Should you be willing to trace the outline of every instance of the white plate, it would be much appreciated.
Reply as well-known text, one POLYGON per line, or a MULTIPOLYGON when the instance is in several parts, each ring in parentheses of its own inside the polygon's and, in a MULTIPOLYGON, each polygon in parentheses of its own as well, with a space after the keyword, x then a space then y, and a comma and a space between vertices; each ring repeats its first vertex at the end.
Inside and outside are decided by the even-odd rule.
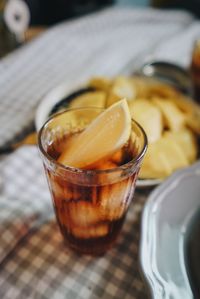
POLYGON ((51 111, 53 107, 68 95, 84 86, 81 82, 77 84, 72 85, 72 84, 64 82, 65 83, 61 84, 47 93, 41 101, 36 111, 35 122, 36 130, 39 131, 42 126, 49 117, 51 111))
POLYGON ((152 298, 159 299, 194 299, 186 270, 185 261, 185 243, 191 222, 197 211, 200 210, 200 161, 195 164, 183 170, 178 171, 153 191, 145 206, 142 217, 142 226, 140 250, 140 259, 143 272, 152 294, 152 298))

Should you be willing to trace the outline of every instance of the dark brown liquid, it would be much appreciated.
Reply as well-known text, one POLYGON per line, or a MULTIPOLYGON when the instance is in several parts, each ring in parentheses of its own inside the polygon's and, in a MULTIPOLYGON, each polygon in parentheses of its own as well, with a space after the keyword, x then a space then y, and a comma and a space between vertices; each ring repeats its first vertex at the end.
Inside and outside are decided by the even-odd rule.
POLYGON ((200 103, 200 51, 199 47, 195 47, 192 55, 191 70, 191 76, 193 87, 193 91, 195 100, 200 103))
POLYGON ((192 72, 192 77, 193 87, 194 97, 196 101, 200 103, 200 66, 192 65, 191 74, 192 72))
MULTIPOLYGON (((120 177, 117 182, 108 184, 102 184, 98 181, 90 185, 77 184, 69 179, 70 174, 62 176, 47 169, 46 169, 57 219, 60 229, 66 241, 70 247, 82 253, 97 255, 103 254, 107 249, 111 247, 116 240, 118 236, 125 218, 126 212, 133 196, 137 173, 133 173, 124 179, 120 177)), ((91 169, 103 169, 115 167, 124 163, 132 158, 130 146, 127 145, 123 150, 117 153, 110 158, 93 165, 91 169)), ((62 151, 62 141, 49 147, 48 153, 56 160, 62 151)))

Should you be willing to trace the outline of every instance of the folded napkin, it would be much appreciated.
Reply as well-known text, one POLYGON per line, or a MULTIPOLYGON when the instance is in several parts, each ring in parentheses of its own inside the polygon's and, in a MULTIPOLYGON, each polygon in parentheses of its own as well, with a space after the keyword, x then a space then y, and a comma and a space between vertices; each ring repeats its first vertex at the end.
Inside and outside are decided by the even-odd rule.
POLYGON ((120 237, 115 247, 102 257, 96 258, 78 255, 70 251, 64 243, 55 220, 41 160, 35 147, 25 147, 18 150, 7 158, 0 162, 1 172, 4 187, 1 191, 0 206, 0 299, 7 299, 62 299, 66 298, 89 299, 99 298, 104 299, 118 298, 133 299, 147 299, 144 286, 140 276, 138 262, 139 224, 140 213, 146 196, 136 194, 130 209, 120 237))
POLYGON ((105 75, 112 76, 121 73, 130 73, 148 57, 159 57, 172 59, 176 62, 187 64, 189 59, 189 55, 192 45, 191 41, 197 37, 200 25, 190 14, 176 11, 165 11, 150 9, 119 8, 114 7, 74 20, 64 22, 48 30, 38 38, 17 50, 0 61, 0 147, 12 141, 13 137, 21 132, 33 121, 36 107, 44 95, 51 89, 64 81, 68 83, 83 81, 94 75, 105 75))

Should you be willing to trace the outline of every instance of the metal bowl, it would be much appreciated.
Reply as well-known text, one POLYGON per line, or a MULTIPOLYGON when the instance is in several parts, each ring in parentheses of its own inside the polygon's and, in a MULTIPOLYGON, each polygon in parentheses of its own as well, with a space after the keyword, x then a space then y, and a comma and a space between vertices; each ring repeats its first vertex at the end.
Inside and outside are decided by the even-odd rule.
POLYGON ((163 61, 150 61, 152 62, 148 62, 141 66, 141 67, 136 73, 145 77, 154 78, 157 80, 171 85, 185 94, 192 96, 192 85, 190 75, 188 71, 182 67, 178 65, 169 62, 163 61))

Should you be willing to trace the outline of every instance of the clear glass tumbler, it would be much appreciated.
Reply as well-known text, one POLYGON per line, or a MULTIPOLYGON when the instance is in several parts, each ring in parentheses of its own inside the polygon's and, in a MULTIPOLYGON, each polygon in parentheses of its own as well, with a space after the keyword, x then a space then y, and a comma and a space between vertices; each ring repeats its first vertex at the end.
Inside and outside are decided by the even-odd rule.
POLYGON ((198 41, 197 39, 194 43, 191 59, 190 71, 193 87, 193 96, 195 100, 199 103, 200 103, 200 38, 198 41))
POLYGON ((147 148, 147 138, 142 128, 132 119, 132 131, 128 145, 128 158, 126 157, 127 151, 123 153, 124 149, 111 157, 111 161, 102 162, 101 167, 96 169, 80 169, 60 164, 57 160, 63 149, 72 136, 83 130, 103 110, 98 108, 83 108, 67 110, 55 115, 46 122, 39 132, 39 146, 52 198, 57 220, 62 234, 69 247, 81 253, 96 255, 100 255, 106 252, 115 242, 120 232, 129 206, 133 198, 136 181, 142 160, 147 148), (118 159, 113 168, 106 169, 114 159, 118 159), (119 160, 121 155, 123 155, 123 164, 119 160))

